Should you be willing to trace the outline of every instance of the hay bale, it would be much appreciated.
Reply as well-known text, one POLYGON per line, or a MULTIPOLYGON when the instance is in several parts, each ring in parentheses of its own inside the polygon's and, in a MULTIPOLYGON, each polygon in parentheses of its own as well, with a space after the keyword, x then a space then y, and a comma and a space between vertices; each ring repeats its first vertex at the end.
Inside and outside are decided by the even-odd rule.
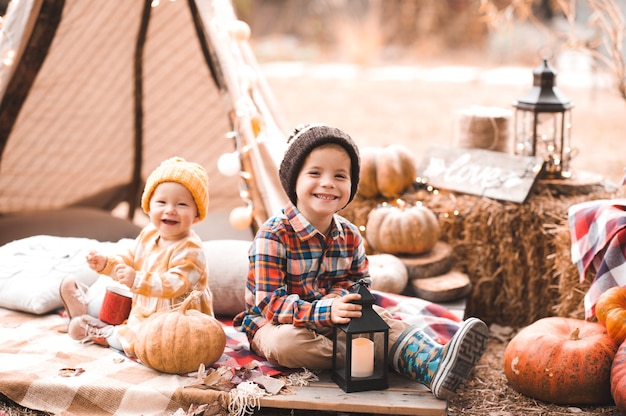
POLYGON ((455 118, 454 143, 456 147, 469 148, 476 148, 511 153, 513 149, 513 144, 511 138, 511 128, 512 110, 498 107, 473 106, 468 108, 458 111, 455 118))
MULTIPOLYGON (((467 316, 477 316, 489 324, 495 323, 515 327, 525 326, 543 317, 556 315, 583 317, 582 299, 589 282, 580 283, 576 267, 571 262, 569 229, 567 211, 570 206, 587 200, 616 198, 615 193, 604 189, 591 193, 562 195, 539 182, 524 205, 476 196, 447 192, 429 193, 422 189, 404 194, 403 199, 408 202, 420 201, 438 215, 442 231, 442 240, 453 246, 455 267, 467 274, 471 279, 473 290, 468 300, 466 312, 467 316)), ((367 238, 366 222, 369 211, 381 203, 390 201, 357 198, 341 214, 362 228, 362 232, 367 238)))

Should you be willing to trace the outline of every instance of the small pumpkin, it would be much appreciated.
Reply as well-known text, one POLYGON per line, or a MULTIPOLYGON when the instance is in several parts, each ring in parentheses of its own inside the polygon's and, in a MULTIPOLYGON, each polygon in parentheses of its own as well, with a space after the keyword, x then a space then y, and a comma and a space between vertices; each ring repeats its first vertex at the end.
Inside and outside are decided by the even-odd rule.
POLYGON ((384 205, 374 208, 368 215, 365 233, 368 244, 372 249, 380 253, 399 254, 409 254, 413 255, 426 253, 433 249, 440 237, 441 229, 436 215, 428 208, 422 205, 412 205, 400 204, 400 206, 384 205))
POLYGON ((398 294, 404 291, 407 285, 409 279, 407 269, 402 261, 397 257, 393 255, 384 253, 385 254, 377 254, 368 256, 370 277, 372 282, 372 289, 384 292, 398 294))
POLYGON ((547 317, 539 320, 524 328, 512 338, 505 349, 503 358, 504 370, 508 382, 514 389, 527 396, 546 402, 558 404, 602 404, 611 402, 611 388, 610 384, 611 366, 618 347, 601 324, 572 318, 556 317, 547 317))
POLYGON ((226 335, 220 323, 213 317, 194 309, 189 309, 192 302, 200 296, 201 292, 194 290, 183 302, 179 308, 155 313, 146 319, 138 333, 135 345, 135 354, 140 361, 147 366, 162 372, 174 374, 183 374, 198 370, 199 366, 203 364, 208 367, 220 358, 226 347, 226 335))
POLYGON ((622 414, 626 414, 626 343, 622 343, 619 347, 614 358, 611 370, 611 377, 610 381, 611 387, 611 394, 617 408, 622 414))
POLYGON ((398 197, 408 189, 416 180, 416 165, 415 160, 410 151, 404 146, 396 144, 392 144, 384 147, 365 147, 361 149, 360 178, 358 193, 361 197, 372 198, 380 195, 390 198, 398 197))
POLYGON ((618 345, 624 342, 626 338, 626 288, 620 286, 616 286, 608 289, 599 296, 595 308, 595 313, 599 323, 605 326, 609 335, 618 345))

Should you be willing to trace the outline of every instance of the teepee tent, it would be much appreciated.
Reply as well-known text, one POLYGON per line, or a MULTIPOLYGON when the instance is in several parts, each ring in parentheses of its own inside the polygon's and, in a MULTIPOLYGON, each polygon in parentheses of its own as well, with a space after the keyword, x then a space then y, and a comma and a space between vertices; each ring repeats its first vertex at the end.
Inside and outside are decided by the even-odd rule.
POLYGON ((252 207, 251 227, 263 221, 286 201, 278 180, 277 165, 284 149, 286 131, 248 43, 249 27, 235 16, 231 3, 226 0, 170 0, 116 1, 66 0, 13 0, 9 5, 3 23, 0 47, 0 216, 53 211, 74 207, 92 207, 110 211, 124 201, 128 204, 128 217, 134 216, 146 176, 164 159, 177 156, 200 163, 208 170, 210 179, 210 211, 227 213, 236 208, 246 216, 252 207))

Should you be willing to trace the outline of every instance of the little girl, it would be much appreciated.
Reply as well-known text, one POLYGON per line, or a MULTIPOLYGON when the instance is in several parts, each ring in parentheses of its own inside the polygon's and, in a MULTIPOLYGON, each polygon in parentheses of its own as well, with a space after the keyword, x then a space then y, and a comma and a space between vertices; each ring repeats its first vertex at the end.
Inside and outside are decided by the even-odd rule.
POLYGON ((164 161, 147 179, 141 202, 143 210, 148 214, 150 222, 141 232, 127 252, 114 256, 108 256, 92 251, 87 255, 87 262, 91 269, 101 274, 105 274, 129 288, 132 293, 132 306, 128 320, 121 325, 111 326, 87 314, 87 304, 76 300, 77 286, 72 281, 64 282, 61 288, 61 295, 71 320, 67 331, 73 339, 88 341, 122 350, 129 356, 134 356, 134 341, 143 321, 155 312, 171 308, 180 303, 194 290, 201 290, 203 294, 192 307, 213 316, 212 297, 209 289, 206 259, 201 239, 190 227, 194 224, 201 221, 206 217, 208 202, 208 176, 204 167, 177 157, 164 161))

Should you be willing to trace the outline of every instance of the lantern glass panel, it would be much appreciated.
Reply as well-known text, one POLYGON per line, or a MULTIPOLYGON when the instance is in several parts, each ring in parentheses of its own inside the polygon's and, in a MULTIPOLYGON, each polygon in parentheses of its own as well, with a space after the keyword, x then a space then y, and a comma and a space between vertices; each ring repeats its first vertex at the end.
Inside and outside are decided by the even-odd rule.
POLYGON ((335 333, 332 379, 347 393, 353 392, 384 389, 388 388, 388 359, 387 355, 388 345, 388 330, 360 333, 349 333, 340 328, 336 328, 335 333))
POLYGON ((534 139, 535 123, 535 113, 531 111, 518 110, 515 114, 516 138, 516 142, 515 153, 524 156, 535 156, 535 143, 534 139))
POLYGON ((524 156, 536 156, 544 160, 543 176, 551 178, 566 178, 570 176, 570 163, 574 153, 571 148, 571 112, 567 110, 560 112, 549 112, 527 111, 518 109, 515 116, 516 134, 516 154, 524 156))
POLYGON ((335 335, 334 352, 334 371, 339 374, 343 380, 347 380, 347 371, 350 371, 347 367, 347 361, 346 357, 347 353, 347 333, 341 330, 337 330, 335 335))
POLYGON ((571 169, 571 162, 573 157, 575 157, 575 153, 571 146, 571 135, 572 119, 572 115, 571 111, 566 111, 563 115, 563 131, 562 138, 563 136, 561 153, 562 157, 561 164, 562 164, 561 173, 561 177, 565 178, 569 178, 572 174, 571 169))

